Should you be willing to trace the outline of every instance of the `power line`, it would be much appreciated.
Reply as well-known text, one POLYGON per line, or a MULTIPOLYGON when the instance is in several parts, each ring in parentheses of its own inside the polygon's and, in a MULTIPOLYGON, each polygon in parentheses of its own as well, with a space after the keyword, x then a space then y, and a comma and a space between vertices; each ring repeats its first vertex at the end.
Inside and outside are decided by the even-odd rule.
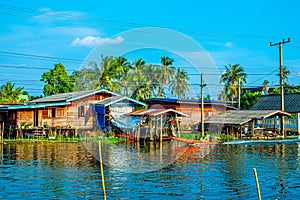
POLYGON ((0 50, 0 54, 2 54, 15 57, 28 58, 32 59, 32 58, 40 60, 50 61, 57 60, 70 62, 75 63, 82 63, 82 60, 78 59, 71 58, 59 57, 47 56, 32 54, 19 53, 15 52, 3 51, 0 50))
MULTIPOLYGON (((62 18, 71 19, 79 21, 86 21, 99 23, 105 23, 111 25, 115 25, 133 27, 137 28, 138 27, 150 27, 169 28, 180 31, 198 35, 211 35, 218 36, 218 37, 222 36, 222 37, 218 39, 228 39, 228 36, 237 38, 246 39, 256 39, 258 42, 257 38, 270 38, 270 36, 264 35, 259 35, 261 36, 256 35, 244 34, 237 34, 221 32, 214 32, 210 31, 186 29, 184 28, 176 27, 156 26, 152 24, 144 24, 128 22, 112 20, 105 19, 101 18, 97 18, 85 17, 71 15, 69 14, 50 11, 36 10, 27 8, 8 5, 4 4, 0 4, 0 8, 1 7, 5 9, 12 10, 20 12, 23 12, 37 14, 44 14, 49 16, 62 18)), ((263 43, 263 40, 258 41, 263 43)), ((13 15, 11 14, 9 13, 9 15, 13 15)), ((111 28, 113 27, 108 27, 111 28)))

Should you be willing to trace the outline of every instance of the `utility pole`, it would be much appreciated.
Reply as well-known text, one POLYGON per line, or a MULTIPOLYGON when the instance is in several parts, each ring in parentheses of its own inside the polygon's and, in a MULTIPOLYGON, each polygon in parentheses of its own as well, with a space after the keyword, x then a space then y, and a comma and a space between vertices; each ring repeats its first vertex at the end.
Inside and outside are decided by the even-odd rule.
MULTIPOLYGON (((282 52, 282 48, 283 44, 291 42, 289 37, 287 41, 283 40, 279 42, 274 44, 271 42, 270 41, 270 46, 279 46, 279 57, 280 75, 280 84, 281 102, 281 111, 284 111, 284 106, 285 108, 284 101, 284 90, 283 77, 284 73, 283 69, 282 52)), ((281 133, 285 138, 285 129, 284 116, 281 116, 281 133)))
POLYGON ((207 85, 205 84, 204 83, 204 78, 202 73, 201 75, 201 85, 200 83, 201 91, 201 139, 204 135, 204 87, 207 85))

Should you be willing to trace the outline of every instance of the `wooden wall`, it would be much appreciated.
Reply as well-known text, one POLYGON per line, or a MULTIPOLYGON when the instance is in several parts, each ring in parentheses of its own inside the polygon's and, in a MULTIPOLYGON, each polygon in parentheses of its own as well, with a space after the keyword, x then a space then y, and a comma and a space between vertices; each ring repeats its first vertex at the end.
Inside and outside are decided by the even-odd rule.
MULTIPOLYGON (((184 103, 176 104, 166 103, 164 104, 151 104, 150 103, 149 108, 163 109, 174 109, 188 115, 188 117, 183 117, 181 122, 181 126, 183 130, 197 130, 198 126, 201 121, 201 104, 193 103, 187 103, 189 104, 184 103)), ((204 104, 204 117, 208 117, 219 114, 220 113, 226 111, 226 107, 224 105, 220 105, 204 104)))
POLYGON ((69 105, 63 107, 64 110, 58 110, 62 108, 62 107, 58 107, 57 110, 61 112, 61 115, 58 115, 58 114, 54 117, 51 116, 51 113, 49 114, 50 111, 43 111, 43 120, 42 118, 43 124, 46 120, 48 122, 49 126, 55 127, 56 126, 65 126, 65 127, 69 126, 74 127, 74 126, 79 129, 92 129, 95 127, 96 123, 95 114, 94 109, 93 102, 98 101, 102 99, 107 98, 108 95, 94 95, 85 98, 74 101, 69 105), (79 107, 83 107, 84 111, 84 113, 82 117, 79 113, 79 107))
MULTIPOLYGON (((50 127, 56 127, 58 126, 63 127, 74 126, 79 129, 92 129, 95 125, 96 121, 95 119, 95 115, 93 103, 111 96, 110 94, 96 94, 91 96, 73 101, 70 105, 64 106, 50 107, 42 108, 38 108, 38 126, 42 127, 46 121, 50 127), (84 107, 84 112, 83 116, 78 115, 79 107, 84 107), (55 112, 52 110, 55 109, 55 112)), ((34 124, 35 109, 20 109, 22 110, 10 111, 8 113, 0 114, 3 115, 7 126, 15 126, 19 125, 23 122, 25 122, 34 124)))
POLYGON ((32 110, 27 110, 27 109, 25 110, 17 110, 17 114, 16 123, 18 125, 24 122, 31 123, 33 124, 34 120, 34 110, 30 109, 32 110))

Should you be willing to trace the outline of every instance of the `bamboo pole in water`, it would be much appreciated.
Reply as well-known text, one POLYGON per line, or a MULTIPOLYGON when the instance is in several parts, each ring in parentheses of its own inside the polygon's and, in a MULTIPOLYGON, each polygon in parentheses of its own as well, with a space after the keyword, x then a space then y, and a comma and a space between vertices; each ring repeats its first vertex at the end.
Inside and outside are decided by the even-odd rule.
POLYGON ((105 188, 104 175, 103 164, 102 160, 102 156, 101 143, 99 139, 99 159, 100 165, 101 177, 102 181, 103 195, 103 199, 106 200, 106 192, 105 188))
POLYGON ((257 190, 258 200, 261 200, 260 188, 257 174, 256 168, 253 168, 255 178, 257 190))
POLYGON ((3 139, 4 125, 4 121, 0 126, 0 143, 3 143, 3 139))
POLYGON ((0 144, 3 143, 3 139, 2 128, 2 124, 0 124, 0 144))

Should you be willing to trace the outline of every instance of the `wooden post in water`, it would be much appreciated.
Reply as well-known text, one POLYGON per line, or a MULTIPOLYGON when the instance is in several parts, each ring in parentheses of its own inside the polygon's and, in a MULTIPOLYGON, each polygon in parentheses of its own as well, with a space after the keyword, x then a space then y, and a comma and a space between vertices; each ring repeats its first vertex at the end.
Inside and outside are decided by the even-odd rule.
POLYGON ((177 126, 177 131, 179 139, 180 137, 180 132, 181 134, 180 129, 179 122, 177 114, 175 114, 177 126))
POLYGON ((300 114, 298 111, 297 116, 297 132, 299 136, 300 134, 300 114))
POLYGON ((251 126, 251 135, 254 136, 255 120, 256 119, 252 119, 251 126))
POLYGON ((163 127, 162 124, 163 123, 162 120, 162 113, 160 116, 160 142, 162 142, 163 138, 162 137, 163 133, 161 132, 163 132, 162 127, 163 127))
POLYGON ((2 122, 2 124, 0 126, 0 143, 3 143, 4 127, 4 122, 2 122))
POLYGON ((259 183, 256 169, 257 168, 253 168, 255 178, 257 190, 258 200, 261 200, 261 196, 259 183))
POLYGON ((104 178, 104 172, 103 168, 102 155, 101 143, 99 139, 98 147, 99 145, 99 157, 100 167, 101 175, 102 183, 103 195, 103 199, 106 200, 106 192, 104 178))
POLYGON ((158 127, 157 121, 157 119, 158 121, 157 116, 155 116, 155 129, 154 140, 156 140, 157 136, 157 125, 158 127))

